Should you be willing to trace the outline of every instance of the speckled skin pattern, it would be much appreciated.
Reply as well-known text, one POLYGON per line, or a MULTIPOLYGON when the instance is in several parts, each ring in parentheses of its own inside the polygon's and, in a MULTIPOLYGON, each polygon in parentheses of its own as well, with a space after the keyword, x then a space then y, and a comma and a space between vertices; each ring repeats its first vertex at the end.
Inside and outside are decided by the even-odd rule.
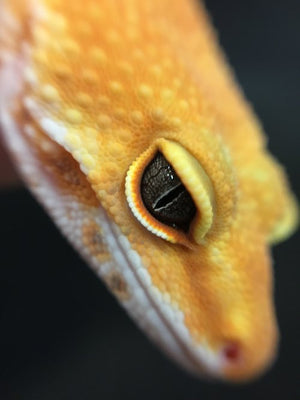
MULTIPOLYGON (((59 0, 1 0, 0 5, 0 81, 2 93, 0 97, 1 120, 6 143, 27 183, 69 239, 101 277, 140 326, 172 357, 194 372, 235 381, 250 379, 260 373, 274 358, 278 336, 273 307, 271 261, 268 245, 285 238, 295 229, 297 218, 296 204, 289 190, 283 170, 265 149, 265 138, 260 125, 240 91, 216 41, 215 35, 203 6, 188 0, 100 0, 78 0, 71 2, 59 0), (172 151, 169 157, 178 173, 196 160, 209 179, 214 196, 208 196, 212 219, 201 240, 193 240, 193 236, 171 242, 150 232, 132 213, 125 195, 125 178, 130 166, 146 154, 133 173, 137 183, 144 165, 151 161, 153 150, 163 140, 176 143, 188 153, 186 163, 172 151)), ((201 195, 197 201, 201 210, 201 195)), ((201 222, 201 212, 196 218, 201 222)))

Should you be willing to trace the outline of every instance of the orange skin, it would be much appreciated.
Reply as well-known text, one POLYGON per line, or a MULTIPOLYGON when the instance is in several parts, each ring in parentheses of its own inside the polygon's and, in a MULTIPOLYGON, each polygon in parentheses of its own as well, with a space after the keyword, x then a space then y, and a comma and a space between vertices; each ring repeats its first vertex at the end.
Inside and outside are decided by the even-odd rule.
MULTIPOLYGON (((27 50, 22 53, 26 71, 21 91, 15 99, 13 115, 21 131, 25 124, 35 130, 35 138, 23 137, 39 163, 51 177, 53 185, 70 194, 88 209, 100 203, 140 257, 154 287, 168 296, 184 315, 184 324, 196 344, 204 342, 213 353, 226 349, 229 362, 222 369, 221 378, 236 381, 249 379, 260 373, 275 358, 278 335, 273 306, 273 286, 269 244, 287 237, 296 227, 297 215, 295 201, 290 193, 283 170, 265 149, 265 139, 260 125, 238 87, 219 47, 205 10, 188 0, 131 0, 120 0, 117 5, 109 0, 95 1, 90 0, 69 2, 59 0, 15 1, 3 2, 22 31, 12 33, 15 42, 2 40, 2 52, 12 54, 17 60, 23 41, 27 41, 27 50), (131 164, 161 137, 180 144, 200 163, 212 182, 215 197, 213 226, 202 243, 193 243, 190 247, 166 241, 152 234, 135 219, 127 203, 124 188, 125 176, 131 164), (56 138, 45 119, 63 127, 65 133, 56 138), (52 153, 45 152, 41 143, 53 143, 52 153), (70 173, 77 184, 68 185, 70 173)), ((95 242, 86 236, 96 229, 92 223, 81 231, 83 247, 101 261, 109 257, 107 249, 95 250, 95 242)), ((123 287, 114 277, 106 281, 115 293, 123 287)), ((122 291, 119 300, 127 298, 122 291)), ((33 182, 25 176, 30 186, 33 182)))

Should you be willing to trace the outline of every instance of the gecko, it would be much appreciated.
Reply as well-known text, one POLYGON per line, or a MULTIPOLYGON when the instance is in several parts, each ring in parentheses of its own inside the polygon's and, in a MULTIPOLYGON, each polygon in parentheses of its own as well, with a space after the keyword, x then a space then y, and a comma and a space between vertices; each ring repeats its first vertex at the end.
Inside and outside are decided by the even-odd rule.
POLYGON ((270 246, 291 235, 298 223, 298 206, 283 169, 266 148, 266 138, 261 125, 241 91, 218 43, 217 37, 203 4, 192 0, 91 0, 68 2, 61 0, 1 0, 0 5, 0 120, 3 139, 23 179, 69 241, 106 285, 137 324, 169 357, 193 374, 233 382, 247 381, 261 374, 274 361, 279 337, 273 302, 273 279, 270 246))

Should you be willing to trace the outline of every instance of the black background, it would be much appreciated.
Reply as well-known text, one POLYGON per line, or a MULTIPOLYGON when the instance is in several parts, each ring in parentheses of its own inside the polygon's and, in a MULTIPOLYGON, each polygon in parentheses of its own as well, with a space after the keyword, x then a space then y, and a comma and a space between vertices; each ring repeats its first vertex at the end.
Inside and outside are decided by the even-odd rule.
MULTIPOLYGON (((37 400, 151 399, 260 399, 271 398, 300 399, 299 308, 299 234, 274 249, 277 311, 282 336, 279 356, 273 368, 259 380, 244 386, 234 386, 201 381, 191 377, 169 361, 145 338, 98 280, 63 239, 49 219, 24 188, 0 192, 0 243, 1 253, 0 276, 0 400, 37 400)), ((286 167, 296 193, 300 196, 299 163, 300 63, 299 40, 299 1, 234 0, 208 0, 207 4, 219 32, 221 41, 245 92, 262 120, 270 141, 269 148, 286 167)))

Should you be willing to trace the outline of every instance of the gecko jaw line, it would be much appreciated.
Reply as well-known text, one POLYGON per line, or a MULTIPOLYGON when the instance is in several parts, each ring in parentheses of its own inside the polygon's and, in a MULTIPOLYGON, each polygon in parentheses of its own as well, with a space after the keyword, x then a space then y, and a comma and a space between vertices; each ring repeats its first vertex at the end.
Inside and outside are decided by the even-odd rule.
MULTIPOLYGON (((103 215, 105 222, 105 229, 108 229, 107 237, 113 239, 113 241, 108 240, 110 246, 117 247, 120 252, 123 259, 126 263, 134 277, 142 289, 144 294, 164 327, 172 337, 181 352, 185 358, 185 363, 188 363, 189 369, 195 372, 201 372, 202 375, 210 376, 209 368, 205 369, 204 366, 204 359, 199 364, 199 359, 195 356, 194 351, 190 349, 188 344, 177 334, 172 322, 168 320, 158 305, 157 301, 148 289, 143 281, 138 274, 134 264, 130 258, 129 253, 124 249, 124 245, 120 239, 120 233, 116 231, 117 227, 110 222, 105 210, 104 211, 103 215)), ((219 371, 216 371, 216 367, 215 365, 212 372, 220 377, 222 373, 222 368, 221 360, 219 360, 219 371)), ((115 254, 116 247, 112 250, 112 254, 115 254)), ((141 267, 146 270, 145 266, 141 267)), ((191 340, 193 339, 189 336, 191 340)))

